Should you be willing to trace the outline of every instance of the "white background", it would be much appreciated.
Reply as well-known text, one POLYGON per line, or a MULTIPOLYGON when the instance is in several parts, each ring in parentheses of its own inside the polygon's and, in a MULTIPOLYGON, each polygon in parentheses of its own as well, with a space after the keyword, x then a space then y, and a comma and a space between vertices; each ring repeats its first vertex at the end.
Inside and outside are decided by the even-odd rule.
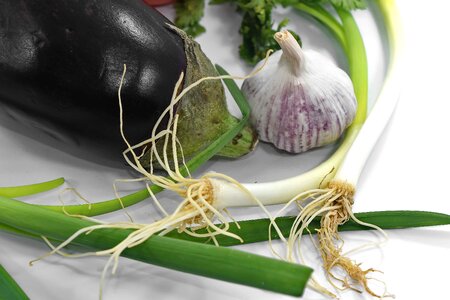
MULTIPOLYGON (((353 211, 392 210, 402 209, 436 211, 450 214, 450 196, 447 189, 450 166, 448 137, 450 105, 449 88, 450 48, 447 42, 450 23, 447 1, 416 1, 398 0, 407 42, 405 56, 408 61, 404 74, 403 93, 393 118, 375 149, 362 175, 353 211)), ((387 284, 388 290, 400 299, 443 299, 448 297, 448 271, 450 267, 450 226, 440 227, 389 231, 389 242, 381 247, 373 248, 352 256, 366 268, 373 267, 385 273, 376 275, 387 284)), ((136 175, 125 169, 110 168, 75 158, 4 128, 0 128, 0 185, 7 186, 41 181, 63 176, 68 180, 67 186, 75 187, 91 201, 113 198, 112 183, 116 178, 130 178, 136 175)), ((41 242, 0 233, 0 262, 13 276, 32 299, 98 299, 99 275, 107 259, 99 258, 70 259, 54 256, 29 267, 28 261, 46 252, 48 248, 41 242)), ((294 299, 290 297, 173 271, 133 261, 122 259, 117 275, 107 278, 103 299, 294 299)), ((236 162, 213 161, 202 169, 225 172, 245 182, 262 181, 294 175, 310 168, 325 158, 333 149, 329 147, 294 157, 277 153, 266 145, 261 145, 256 152, 236 162)), ((208 56, 234 74, 243 74, 251 70, 237 57, 237 47, 240 42, 238 31, 240 18, 231 7, 207 7, 205 21, 208 32, 198 39, 208 56)), ((385 72, 383 49, 375 21, 369 12, 363 11, 355 13, 367 46, 369 62, 371 100, 375 99, 385 72)), ((273 16, 279 22, 287 13, 291 20, 290 28, 296 30, 303 37, 304 47, 316 49, 331 57, 345 69, 343 54, 326 33, 309 20, 302 20, 296 15, 279 8, 273 16)), ((372 232, 343 233, 347 249, 372 241, 380 241, 382 237, 372 232)), ((127 210, 138 221, 147 222, 158 216, 149 202, 144 202, 127 210)), ((239 219, 263 217, 258 209, 232 210, 232 214, 239 219)), ((58 192, 53 192, 38 198, 27 198, 25 201, 58 204, 58 192)), ((244 250, 270 256, 266 243, 238 247, 244 250)), ((369 296, 346 292, 341 295, 341 299, 370 299, 369 296)), ((308 258, 320 278, 321 272, 316 254, 309 254, 308 258)), ((162 194, 162 199, 169 208, 177 204, 170 194, 162 194)), ((123 212, 101 217, 107 220, 126 220, 123 212)), ((324 299, 321 295, 308 289, 303 299, 324 299)), ((124 193, 139 187, 130 185, 120 185, 124 193)), ((76 202, 74 198, 67 194, 62 197, 69 203, 76 202)), ((164 13, 172 14, 171 8, 163 8, 164 13)), ((311 249, 307 242, 304 249, 311 249)))

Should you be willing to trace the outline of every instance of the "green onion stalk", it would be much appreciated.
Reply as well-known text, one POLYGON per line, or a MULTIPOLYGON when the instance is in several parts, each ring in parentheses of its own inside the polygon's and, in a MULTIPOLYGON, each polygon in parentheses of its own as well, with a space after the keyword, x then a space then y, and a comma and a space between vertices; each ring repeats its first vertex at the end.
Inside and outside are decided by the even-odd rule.
MULTIPOLYGON (((301 296, 312 271, 307 267, 253 254, 248 253, 230 248, 219 247, 185 240, 153 235, 143 243, 123 251, 122 256, 136 260, 180 271, 245 285, 294 296, 301 296)), ((79 231, 97 225, 95 222, 72 217, 37 206, 0 196, 0 229, 6 230, 16 234, 23 234, 33 237, 44 236, 50 240, 57 241, 65 241, 79 231)), ((129 236, 132 230, 106 228, 99 230, 95 230, 87 234, 78 235, 70 244, 82 247, 91 251, 100 251, 114 247, 129 236)))

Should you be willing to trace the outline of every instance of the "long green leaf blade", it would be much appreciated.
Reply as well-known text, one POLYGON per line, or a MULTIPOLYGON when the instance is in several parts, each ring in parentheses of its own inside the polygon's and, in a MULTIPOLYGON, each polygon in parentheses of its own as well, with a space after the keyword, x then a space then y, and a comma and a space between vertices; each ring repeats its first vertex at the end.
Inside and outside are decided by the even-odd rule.
POLYGON ((4 268, 0 263, 0 299, 9 300, 28 300, 29 298, 17 283, 12 277, 4 268))
MULTIPOLYGON (((445 225, 450 225, 450 215, 440 213, 423 211, 407 211, 400 210, 398 211, 384 211, 355 213, 356 218, 363 222, 375 225, 383 229, 400 229, 430 226, 445 225)), ((240 230, 235 224, 230 224, 229 232, 237 234, 244 240, 244 243, 251 243, 264 241, 268 241, 268 230, 270 223, 270 219, 258 219, 254 220, 239 221, 240 230)), ((295 219, 295 217, 281 217, 276 219, 276 223, 284 236, 288 236, 295 219)), ((373 228, 363 226, 351 220, 339 227, 339 231, 373 230, 373 228)), ((172 237, 189 240, 197 242, 211 243, 213 242, 207 239, 192 238, 190 235, 173 232, 167 235, 172 237)), ((217 240, 221 246, 230 246, 242 244, 240 242, 225 236, 219 236, 217 240)), ((314 234, 320 227, 320 218, 315 218, 307 229, 314 234)), ((275 230, 271 230, 271 239, 278 239, 279 237, 275 230)), ((304 234, 309 233, 305 230, 304 234)))

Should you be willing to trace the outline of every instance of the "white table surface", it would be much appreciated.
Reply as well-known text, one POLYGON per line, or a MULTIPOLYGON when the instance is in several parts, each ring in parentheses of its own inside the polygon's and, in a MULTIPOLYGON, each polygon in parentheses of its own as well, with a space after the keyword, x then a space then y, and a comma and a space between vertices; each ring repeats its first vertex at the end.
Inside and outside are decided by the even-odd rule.
MULTIPOLYGON (((362 175, 353 211, 404 210, 426 210, 450 213, 450 196, 447 190, 450 166, 448 134, 450 114, 449 73, 450 65, 448 35, 450 19, 447 15, 450 5, 444 0, 416 1, 398 0, 407 42, 405 55, 409 62, 404 73, 404 90, 394 116, 376 147, 362 175)), ((389 291, 402 300, 437 299, 448 299, 448 271, 450 267, 450 226, 388 231, 389 239, 387 244, 355 254, 351 257, 363 263, 363 267, 373 267, 385 273, 376 276, 386 282, 389 291)), ((105 167, 73 157, 0 126, 0 184, 4 186, 41 181, 63 176, 68 180, 67 186, 75 187, 87 198, 93 200, 113 198, 112 183, 115 179, 135 176, 129 170, 105 167)), ((49 250, 42 242, 0 232, 0 262, 12 275, 32 299, 54 300, 59 299, 98 299, 99 275, 107 259, 98 257, 71 259, 52 256, 29 267, 28 262, 49 250)), ((122 258, 117 274, 106 279, 104 299, 287 299, 291 297, 169 270, 122 258)), ((236 162, 212 161, 201 170, 221 171, 245 182, 262 181, 290 176, 310 168, 331 154, 332 146, 300 156, 277 155, 268 145, 263 145, 254 153, 236 162)), ((207 32, 198 39, 207 55, 233 74, 246 74, 250 68, 237 58, 237 49, 240 39, 238 32, 240 19, 231 7, 207 7, 205 21, 207 32)), ((355 12, 367 46, 369 62, 371 100, 375 99, 385 71, 383 49, 374 20, 368 11, 355 12)), ((317 49, 339 62, 343 61, 343 54, 324 32, 309 21, 300 20, 298 16, 280 8, 274 14, 275 20, 281 20, 287 12, 291 19, 290 27, 303 35, 304 47, 317 49)), ((382 237, 372 232, 343 233, 347 250, 372 241, 380 241, 382 237)), ((150 202, 143 202, 127 210, 138 221, 147 222, 157 216, 150 202)), ((237 219, 264 217, 258 208, 231 211, 237 219)), ((236 248, 268 256, 272 255, 265 242, 236 248)), ((58 191, 38 197, 24 199, 34 203, 58 203, 58 191)), ((307 256, 320 279, 321 271, 317 254, 310 251, 307 256)), ((368 296, 346 291, 340 299, 372 299, 368 296)), ((100 217, 104 220, 125 220, 124 214, 120 212, 100 217)), ((169 208, 178 203, 166 192, 160 196, 169 208)), ((308 289, 303 298, 309 300, 325 298, 308 289)), ((132 191, 139 187, 135 185, 121 185, 121 192, 132 191)), ((67 203, 75 203, 76 198, 67 194, 63 196, 67 203)), ((162 11, 170 15, 174 12, 166 7, 162 11)), ((305 249, 311 249, 311 244, 306 240, 305 249)))

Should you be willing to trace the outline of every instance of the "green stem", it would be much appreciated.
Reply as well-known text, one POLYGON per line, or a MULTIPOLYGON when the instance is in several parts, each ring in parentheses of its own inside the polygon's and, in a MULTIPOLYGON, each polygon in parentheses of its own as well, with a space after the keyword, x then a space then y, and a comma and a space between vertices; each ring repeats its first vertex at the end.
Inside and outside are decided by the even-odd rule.
POLYGON ((353 124, 363 124, 367 116, 368 81, 368 66, 367 57, 363 40, 360 31, 356 22, 352 15, 349 11, 335 7, 336 11, 341 19, 343 26, 346 40, 348 45, 352 45, 347 50, 348 59, 349 59, 350 76, 352 79, 354 86, 356 98, 358 99, 358 109, 353 124), (366 101, 361 101, 360 99, 364 99, 366 101))
POLYGON ((344 50, 346 53, 348 43, 343 27, 329 12, 319 5, 307 4, 301 2, 290 5, 297 10, 305 13, 311 16, 323 24, 327 29, 331 31, 331 32, 344 50))
POLYGON ((12 198, 32 195, 43 192, 48 191, 60 186, 65 182, 64 178, 59 178, 44 182, 26 185, 10 187, 0 187, 0 196, 8 197, 12 198))
MULTIPOLYGON (((250 107, 244 96, 234 81, 230 79, 224 79, 223 81, 233 97, 241 112, 242 116, 241 120, 212 143, 205 149, 191 159, 187 164, 187 168, 190 172, 194 172, 198 168, 204 163, 210 159, 218 152, 222 149, 244 128, 248 121, 250 114, 250 107)), ((124 196, 119 199, 114 199, 88 204, 60 206, 48 205, 42 206, 48 209, 60 212, 65 211, 68 213, 89 216, 94 216, 109 213, 135 204, 147 199, 150 195, 147 189, 143 189, 134 193, 124 196)), ((220 66, 216 64, 216 69, 220 75, 230 75, 220 66)), ((161 187, 154 185, 149 188, 155 194, 163 190, 161 187)), ((189 175, 185 167, 179 169, 184 176, 189 175)))
MULTIPOLYGON (((302 295, 307 282, 312 272, 311 268, 262 256, 252 254, 230 248, 219 247, 155 235, 138 246, 127 249, 121 254, 125 257, 180 271, 259 288, 280 293, 296 296, 302 295)), ((26 232, 56 240, 65 240, 82 228, 97 225, 94 222, 71 217, 39 207, 0 196, 0 223, 26 232)), ((112 248, 125 239, 133 231, 121 229, 100 229, 79 236, 71 244, 89 248, 99 251, 112 248)))
MULTIPOLYGON (((121 197, 120 196, 120 200, 116 198, 109 200, 89 204, 69 205, 62 206, 54 205, 35 205, 37 206, 45 208, 52 211, 60 212, 64 212, 75 215, 94 216, 100 215, 108 213, 122 209, 138 203, 148 198, 150 195, 147 189, 143 189, 128 195, 121 197)), ((153 185, 149 187, 155 195, 163 190, 160 186, 153 185)))
POLYGON ((28 300, 29 298, 21 288, 4 268, 0 263, 0 299, 9 300, 28 300))

